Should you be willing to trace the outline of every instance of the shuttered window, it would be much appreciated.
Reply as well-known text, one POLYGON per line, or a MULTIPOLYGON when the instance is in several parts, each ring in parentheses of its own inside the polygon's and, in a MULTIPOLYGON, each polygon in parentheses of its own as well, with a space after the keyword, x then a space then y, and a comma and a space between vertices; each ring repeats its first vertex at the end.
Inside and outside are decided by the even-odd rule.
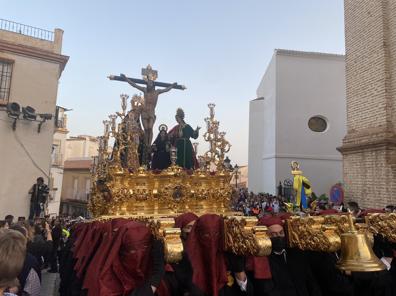
POLYGON ((13 63, 14 62, 2 60, 0 58, 0 104, 7 104, 9 99, 10 93, 11 80, 13 63))

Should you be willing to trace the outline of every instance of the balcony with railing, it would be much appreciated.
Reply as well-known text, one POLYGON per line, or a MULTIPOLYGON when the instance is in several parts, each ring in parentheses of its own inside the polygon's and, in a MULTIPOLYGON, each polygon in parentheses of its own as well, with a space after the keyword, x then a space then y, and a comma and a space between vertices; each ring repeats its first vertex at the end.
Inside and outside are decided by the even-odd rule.
POLYGON ((1 19, 0 20, 0 30, 3 30, 12 32, 39 39, 48 41, 53 42, 54 40, 54 32, 27 25, 22 24, 7 20, 1 19))
POLYGON ((90 197, 90 193, 82 192, 74 192, 72 196, 72 199, 68 199, 71 200, 76 200, 86 202, 88 202, 90 197))
MULTIPOLYGON (((61 56, 62 46, 63 30, 57 28, 52 31, 47 30, 11 21, 3 19, 0 19, 0 46, 11 50, 25 51, 29 53, 36 50, 40 50, 39 54, 43 54, 41 51, 50 52, 61 56), (15 47, 15 45, 21 45, 21 47, 15 47)), ((62 56, 62 61, 61 62, 66 64, 67 60, 67 56, 62 56)))
POLYGON ((52 166, 63 166, 63 155, 59 153, 53 153, 52 158, 52 166))
POLYGON ((65 117, 62 117, 58 119, 55 122, 55 126, 56 130, 67 130, 67 121, 65 117))
POLYGON ((56 131, 67 131, 67 116, 66 112, 71 110, 58 106, 56 106, 55 119, 55 121, 54 122, 56 131))

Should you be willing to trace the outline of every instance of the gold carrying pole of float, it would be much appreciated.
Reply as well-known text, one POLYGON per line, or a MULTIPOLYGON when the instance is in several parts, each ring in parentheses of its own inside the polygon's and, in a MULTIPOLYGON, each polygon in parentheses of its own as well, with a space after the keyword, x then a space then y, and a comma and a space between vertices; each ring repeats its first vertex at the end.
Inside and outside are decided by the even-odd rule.
POLYGON ((267 232, 267 227, 263 226, 257 226, 258 219, 253 216, 249 217, 237 216, 228 216, 224 218, 225 249, 228 251, 238 255, 244 255, 249 254, 257 256, 269 256, 272 250, 272 244, 267 232))
POLYGON ((366 216, 366 223, 368 227, 370 232, 374 234, 380 234, 390 242, 396 243, 396 213, 374 213, 366 216))
POLYGON ((370 272, 384 270, 385 266, 375 255, 372 249, 373 243, 373 234, 380 234, 391 242, 395 242, 396 224, 396 213, 389 214, 371 214, 366 217, 367 224, 363 223, 355 223, 351 214, 347 215, 310 216, 306 217, 292 216, 287 221, 287 230, 289 247, 305 250, 328 252, 332 252, 341 251, 341 256, 337 266, 340 269, 347 272, 370 272))
MULTIPOLYGON (((396 237, 394 233, 396 226, 396 215, 369 215, 366 219, 366 224, 361 224, 357 223, 355 227, 351 212, 347 216, 343 215, 338 215, 298 217, 291 217, 287 222, 288 243, 290 247, 295 247, 304 250, 331 252, 341 250, 341 257, 337 265, 338 269, 348 272, 367 272, 380 271, 386 268, 384 264, 376 257, 372 249, 374 239, 373 234, 383 234, 390 242, 395 241, 396 237)), ((293 171, 299 174, 299 168, 298 163, 294 162, 292 164, 293 171)))
POLYGON ((324 224, 324 217, 320 216, 314 216, 302 217, 292 216, 287 221, 287 230, 289 247, 304 250, 327 252, 334 252, 340 249, 341 243, 340 237, 336 232, 336 228, 334 225, 324 224))

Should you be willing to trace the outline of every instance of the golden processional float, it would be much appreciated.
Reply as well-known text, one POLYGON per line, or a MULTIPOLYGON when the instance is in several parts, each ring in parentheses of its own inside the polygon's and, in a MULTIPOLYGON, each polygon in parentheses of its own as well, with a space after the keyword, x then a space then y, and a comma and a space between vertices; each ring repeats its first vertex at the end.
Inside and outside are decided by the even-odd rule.
MULTIPOLYGON (((180 237, 181 230, 174 227, 174 217, 186 212, 192 212, 198 215, 209 213, 217 214, 225 216, 226 249, 238 254, 270 255, 271 243, 266 233, 267 227, 257 225, 257 217, 245 217, 231 211, 230 204, 232 189, 230 181, 234 173, 228 166, 225 158, 231 147, 226 138, 226 133, 220 130, 220 123, 215 117, 215 103, 208 104, 209 116, 204 119, 206 130, 202 137, 210 148, 198 157, 198 142, 192 145, 198 164, 194 169, 187 170, 177 164, 178 150, 174 147, 169 147, 170 166, 160 171, 149 169, 142 156, 149 154, 152 141, 152 131, 145 119, 155 117, 155 105, 159 94, 172 89, 186 89, 182 85, 156 82, 157 73, 150 65, 142 70, 143 79, 128 78, 124 75, 108 77, 112 80, 125 81, 143 92, 143 96, 133 95, 128 109, 129 95, 121 94, 121 111, 110 115, 108 120, 104 120, 104 134, 99 139, 99 152, 92 171, 92 188, 89 209, 94 219, 103 221, 118 218, 124 218, 146 222, 151 228, 154 235, 164 240, 165 254, 168 262, 180 261, 183 248, 180 237), (156 85, 165 89, 155 89, 156 85), (142 88, 139 84, 147 86, 142 88), (143 120, 144 130, 141 125, 143 120)), ((167 130, 167 125, 160 125, 159 130, 167 130)))
MULTIPOLYGON (((265 226, 257 226, 257 217, 245 217, 231 210, 230 203, 232 192, 230 181, 234 172, 224 160, 231 147, 225 137, 226 133, 219 130, 220 123, 215 117, 215 104, 208 104, 209 116, 205 118, 206 130, 202 138, 209 144, 209 150, 197 157, 199 165, 197 169, 187 170, 177 165, 177 151, 175 147, 169 147, 171 166, 161 171, 149 170, 142 160, 142 155, 147 154, 152 141, 152 131, 146 121, 144 131, 139 121, 148 118, 147 113, 154 115, 158 94, 173 89, 186 89, 177 83, 169 84, 155 81, 158 73, 149 66, 142 70, 143 79, 128 78, 124 75, 108 77, 112 80, 125 81, 143 92, 145 96, 133 95, 128 111, 128 95, 121 95, 121 111, 110 115, 108 120, 103 121, 105 134, 99 138, 99 155, 95 160, 92 172, 92 190, 88 208, 95 219, 103 221, 118 218, 123 218, 142 221, 149 225, 154 235, 164 241, 166 260, 171 263, 180 260, 183 248, 180 237, 181 230, 175 227, 174 217, 186 212, 192 212, 198 215, 210 213, 218 214, 224 216, 225 249, 236 254, 243 255, 268 256, 271 252, 271 243, 265 226), (165 89, 155 90, 156 85, 165 89)), ((350 215, 336 215, 312 216, 308 214, 304 217, 294 215, 287 219, 286 228, 289 246, 305 250, 328 252, 341 251, 340 269, 348 271, 372 271, 381 270, 385 268, 372 251, 373 234, 380 234, 391 242, 396 242, 396 214, 376 214, 368 215, 364 224, 356 223, 350 215)), ((292 162, 292 173, 296 181, 309 182, 302 174, 297 163, 292 162)), ((198 143, 193 143, 194 151, 198 156, 198 143)), ((167 130, 166 125, 161 125, 159 130, 167 130)), ((297 191, 302 187, 294 186, 297 191)))
MULTIPOLYGON (((122 111, 109 116, 110 121, 104 121, 105 131, 103 136, 99 138, 99 155, 93 171, 93 188, 89 207, 92 214, 102 220, 117 218, 124 218, 145 221, 153 228, 153 232, 163 238, 166 246, 173 246, 167 250, 170 261, 181 258, 182 245, 180 238, 180 229, 174 228, 174 217, 186 212, 193 212, 198 215, 208 213, 223 214, 226 220, 228 248, 236 253, 246 253, 267 255, 271 252, 270 241, 266 234, 266 226, 256 226, 258 218, 237 216, 238 212, 233 214, 229 207, 232 190, 230 183, 233 172, 225 165, 225 155, 232 147, 225 137, 226 133, 219 131, 219 122, 215 118, 215 104, 209 104, 209 117, 205 118, 206 130, 203 137, 209 144, 209 150, 199 157, 199 168, 191 171, 185 170, 176 164, 177 152, 175 148, 170 149, 171 165, 166 169, 158 172, 139 166, 138 149, 139 130, 131 126, 126 129, 128 113, 134 119, 136 108, 143 101, 141 97, 134 96, 131 102, 132 108, 127 114, 126 110, 127 95, 121 95, 122 105, 122 111), (127 169, 122 164, 122 152, 129 148, 126 157, 127 169), (109 144, 112 137, 115 144, 113 150, 109 151, 109 144)), ((197 153, 197 146, 195 142, 194 148, 197 153)))

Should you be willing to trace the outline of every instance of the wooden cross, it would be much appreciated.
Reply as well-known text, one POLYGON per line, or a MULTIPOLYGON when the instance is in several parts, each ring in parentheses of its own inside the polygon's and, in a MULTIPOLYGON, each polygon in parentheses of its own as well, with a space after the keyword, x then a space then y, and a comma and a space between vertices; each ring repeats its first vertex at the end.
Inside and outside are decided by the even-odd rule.
MULTIPOLYGON (((154 86, 163 87, 169 87, 173 84, 170 83, 160 82, 155 81, 156 80, 158 75, 158 71, 157 70, 153 70, 151 66, 149 64, 146 68, 142 68, 142 72, 143 79, 129 78, 128 76, 128 79, 135 83, 140 84, 147 85, 147 80, 149 80, 154 81, 154 86)), ((126 82, 126 79, 120 75, 119 76, 113 75, 108 76, 109 79, 117 81, 126 82)), ((177 84, 172 88, 182 90, 186 89, 186 86, 177 84)))

